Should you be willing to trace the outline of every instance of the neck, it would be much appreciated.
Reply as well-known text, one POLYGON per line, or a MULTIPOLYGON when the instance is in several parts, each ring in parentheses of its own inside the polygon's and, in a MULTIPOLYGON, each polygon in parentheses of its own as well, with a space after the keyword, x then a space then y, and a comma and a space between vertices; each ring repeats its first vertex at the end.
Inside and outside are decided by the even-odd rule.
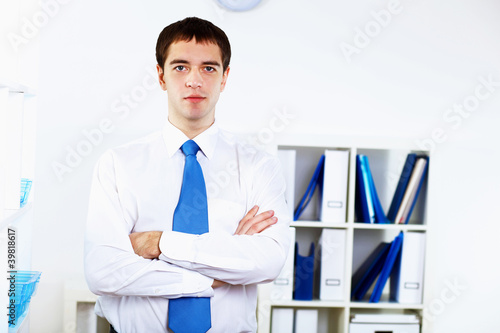
POLYGON ((201 120, 198 122, 189 121, 183 122, 176 121, 169 116, 168 119, 169 122, 184 133, 189 139, 193 139, 194 138, 206 130, 214 123, 214 119, 211 119, 210 122, 204 121, 203 123, 201 120))

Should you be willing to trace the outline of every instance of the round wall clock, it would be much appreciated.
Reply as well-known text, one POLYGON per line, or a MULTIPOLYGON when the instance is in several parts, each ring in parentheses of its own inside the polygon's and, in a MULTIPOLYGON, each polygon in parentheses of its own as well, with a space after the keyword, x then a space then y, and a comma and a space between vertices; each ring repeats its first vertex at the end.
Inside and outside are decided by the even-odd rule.
POLYGON ((234 11, 246 11, 252 9, 256 6, 262 1, 260 0, 217 0, 219 4, 223 6, 225 8, 234 11))

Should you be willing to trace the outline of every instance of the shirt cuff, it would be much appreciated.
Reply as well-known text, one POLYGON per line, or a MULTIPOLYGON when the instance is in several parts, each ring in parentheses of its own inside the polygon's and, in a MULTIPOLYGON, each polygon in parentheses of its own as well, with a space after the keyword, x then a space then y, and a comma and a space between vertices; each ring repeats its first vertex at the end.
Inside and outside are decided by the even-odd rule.
MULTIPOLYGON (((185 263, 192 263, 194 260, 195 253, 193 244, 195 240, 199 235, 185 233, 173 231, 164 231, 160 239, 159 245, 161 253, 160 258, 168 262, 170 260, 187 262, 185 263)), ((188 265, 182 267, 190 268, 188 264, 188 265)))
POLYGON ((182 293, 185 296, 200 297, 211 297, 215 294, 211 287, 214 281, 215 280, 193 270, 190 270, 194 256, 193 245, 194 240, 199 236, 197 235, 171 231, 164 231, 160 239, 159 245, 161 253, 160 255, 160 259, 168 262, 177 261, 174 265, 182 261, 183 273, 183 288, 182 293))
POLYGON ((212 287, 214 280, 195 271, 184 269, 183 272, 182 295, 192 297, 214 297, 214 291, 212 287))

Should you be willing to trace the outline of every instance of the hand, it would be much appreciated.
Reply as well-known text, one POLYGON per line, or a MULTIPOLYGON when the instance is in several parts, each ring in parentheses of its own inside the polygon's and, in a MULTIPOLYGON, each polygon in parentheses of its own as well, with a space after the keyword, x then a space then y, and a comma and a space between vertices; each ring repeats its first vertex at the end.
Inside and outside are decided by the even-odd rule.
POLYGON ((235 232, 235 235, 252 235, 261 232, 277 222, 277 217, 274 216, 274 211, 270 210, 256 215, 259 209, 259 206, 254 206, 245 216, 240 222, 235 232))
POLYGON ((140 256, 146 259, 154 259, 158 258, 161 253, 159 246, 159 243, 162 233, 161 231, 151 231, 147 232, 141 232, 131 233, 129 236, 135 253, 140 256))
POLYGON ((214 278, 214 281, 212 285, 212 288, 215 289, 221 287, 225 285, 227 285, 227 283, 219 280, 215 280, 214 278))

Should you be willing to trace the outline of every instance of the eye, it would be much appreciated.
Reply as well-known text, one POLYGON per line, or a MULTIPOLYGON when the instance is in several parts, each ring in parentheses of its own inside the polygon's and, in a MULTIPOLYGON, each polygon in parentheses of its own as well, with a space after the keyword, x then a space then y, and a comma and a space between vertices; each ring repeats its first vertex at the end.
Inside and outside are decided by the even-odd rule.
POLYGON ((214 72, 215 70, 215 68, 210 66, 206 66, 205 69, 206 72, 214 72))
POLYGON ((186 67, 182 65, 179 65, 175 67, 174 66, 174 70, 179 71, 185 71, 186 69, 186 67))

